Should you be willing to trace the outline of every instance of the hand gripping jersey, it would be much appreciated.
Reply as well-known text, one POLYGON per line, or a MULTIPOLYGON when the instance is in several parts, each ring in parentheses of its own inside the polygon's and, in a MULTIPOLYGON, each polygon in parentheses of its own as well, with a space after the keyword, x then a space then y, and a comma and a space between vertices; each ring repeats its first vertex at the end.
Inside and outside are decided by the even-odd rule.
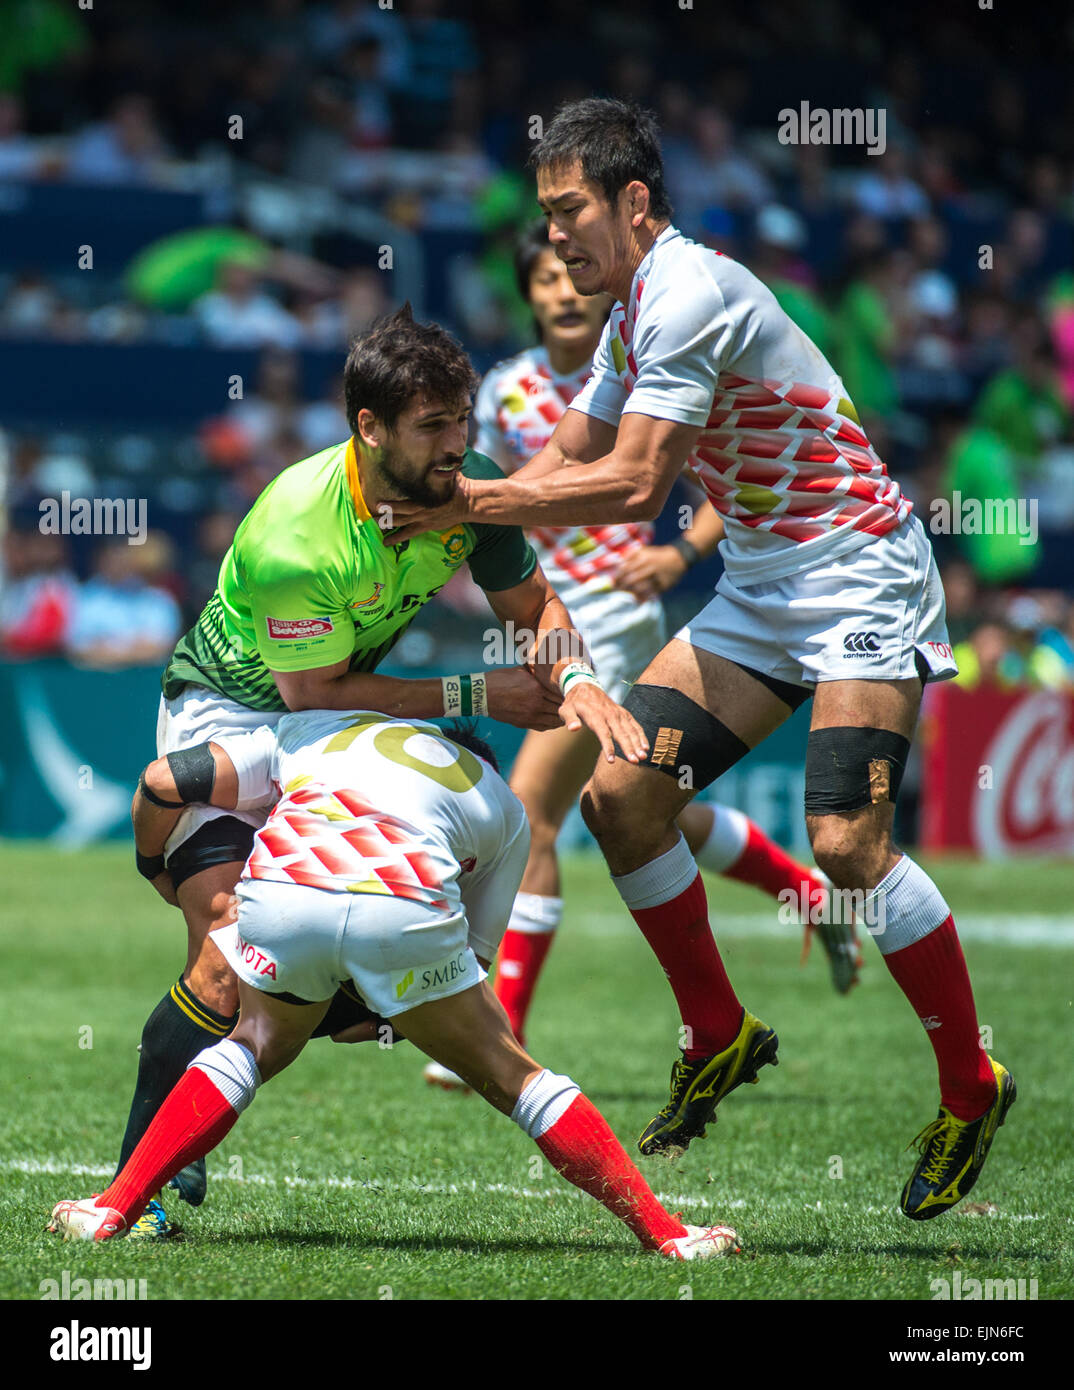
POLYGON ((256 834, 242 877, 354 894, 389 895, 455 914, 464 906, 473 936, 499 940, 528 851, 529 830, 522 804, 488 763, 446 738, 436 726, 419 721, 394 720, 376 712, 304 711, 284 715, 275 726, 216 740, 232 759, 239 777, 238 810, 280 796, 265 825, 256 834))
MULTIPOLYGON (((536 568, 536 556, 520 528, 461 523, 443 532, 429 532, 393 548, 383 545, 383 531, 364 503, 352 441, 329 448, 285 470, 262 493, 241 525, 222 563, 217 589, 192 629, 179 642, 161 681, 164 695, 171 700, 188 684, 206 687, 253 709, 278 711, 286 708, 270 673, 315 669, 348 659, 350 671, 372 671, 394 645, 423 605, 467 562, 477 585, 494 592, 521 584, 536 568)), ((461 471, 470 478, 503 477, 495 464, 468 449, 461 471)))
MULTIPOLYGON (((532 347, 494 367, 484 379, 475 400, 476 450, 492 459, 508 474, 515 472, 546 445, 559 419, 580 391, 591 370, 589 366, 567 377, 554 373, 545 347, 532 347)), ((569 606, 582 595, 610 591, 614 573, 629 554, 652 540, 653 529, 650 523, 625 523, 601 526, 532 528, 529 533, 545 576, 569 606)))
POLYGON ((628 303, 615 305, 598 346, 590 378, 571 407, 615 425, 626 412, 702 427, 689 463, 727 526, 721 551, 728 574, 741 586, 766 582, 812 567, 895 529, 909 516, 910 506, 870 445, 838 375, 818 349, 780 308, 770 291, 741 264, 687 239, 672 226, 660 234, 633 277, 628 303))

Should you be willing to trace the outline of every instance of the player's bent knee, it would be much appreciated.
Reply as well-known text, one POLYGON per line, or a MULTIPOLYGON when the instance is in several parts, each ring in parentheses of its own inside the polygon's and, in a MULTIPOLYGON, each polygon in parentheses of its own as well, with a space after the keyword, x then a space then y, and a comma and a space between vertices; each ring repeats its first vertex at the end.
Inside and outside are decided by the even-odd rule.
POLYGON ((677 780, 682 789, 697 792, 708 786, 749 752, 749 746, 705 708, 679 691, 667 686, 635 684, 622 705, 643 728, 649 743, 649 755, 641 766, 654 768, 677 780))

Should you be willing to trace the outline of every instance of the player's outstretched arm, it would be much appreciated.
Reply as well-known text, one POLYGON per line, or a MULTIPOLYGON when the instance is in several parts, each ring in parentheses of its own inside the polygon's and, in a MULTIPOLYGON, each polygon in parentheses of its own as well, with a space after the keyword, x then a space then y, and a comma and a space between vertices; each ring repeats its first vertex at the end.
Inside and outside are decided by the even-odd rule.
POLYGON ((580 464, 591 464, 611 453, 615 447, 616 427, 596 417, 568 408, 558 422, 547 444, 512 476, 530 481, 546 476, 558 468, 580 464))
MULTIPOLYGON (((554 454, 547 470, 543 453, 512 477, 500 479, 460 478, 455 496, 446 506, 428 512, 414 504, 395 504, 393 513, 398 529, 385 536, 385 544, 396 544, 417 534, 461 521, 534 527, 598 525, 653 520, 662 509, 674 481, 687 460, 700 432, 698 427, 638 414, 623 415, 611 452, 584 466, 557 466, 554 454), (528 472, 540 460, 539 468, 528 472)), ((565 455, 561 455, 560 464, 569 463, 565 455)), ((568 410, 563 418, 578 413, 568 410)))

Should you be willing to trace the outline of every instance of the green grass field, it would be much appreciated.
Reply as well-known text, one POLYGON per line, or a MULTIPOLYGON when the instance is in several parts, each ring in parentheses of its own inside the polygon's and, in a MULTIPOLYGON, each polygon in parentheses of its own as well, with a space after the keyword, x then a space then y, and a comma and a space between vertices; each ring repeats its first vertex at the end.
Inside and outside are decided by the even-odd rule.
MULTIPOLYGON (((70 1277, 145 1279, 149 1299, 363 1298, 662 1299, 930 1299, 935 1278, 1036 1279, 1039 1300, 1074 1295, 1070 1068, 1074 983, 1069 865, 1036 861, 1003 867, 950 862, 933 868, 964 930, 982 1023, 992 1028, 994 1054, 1016 1074, 1020 1098, 971 1199, 977 1209, 914 1225, 895 1208, 912 1159, 904 1147, 936 1113, 935 1072, 926 1037, 868 941, 864 983, 845 1000, 832 994, 820 948, 801 970, 798 941, 764 897, 729 882, 710 881, 710 900, 723 954, 742 999, 781 1034, 781 1064, 721 1106, 719 1123, 677 1163, 641 1161, 652 1186, 693 1222, 733 1221, 745 1245, 742 1257, 687 1266, 642 1254, 625 1228, 552 1172, 518 1129, 478 1100, 426 1088, 417 1051, 313 1042, 292 1069, 268 1086, 210 1162, 210 1197, 197 1212, 170 1200, 187 1229, 183 1242, 66 1247, 43 1230, 54 1201, 100 1190, 125 1122, 142 1022, 183 964, 183 923, 135 875, 123 846, 69 854, 7 843, 0 915, 4 1130, 0 1155, 0 1297, 40 1299, 42 1280, 70 1277)), ((528 1043, 545 1066, 571 1074, 604 1112, 627 1147, 664 1099, 678 1029, 673 1000, 653 957, 621 907, 599 858, 576 856, 565 864, 566 919, 539 990, 528 1043)))

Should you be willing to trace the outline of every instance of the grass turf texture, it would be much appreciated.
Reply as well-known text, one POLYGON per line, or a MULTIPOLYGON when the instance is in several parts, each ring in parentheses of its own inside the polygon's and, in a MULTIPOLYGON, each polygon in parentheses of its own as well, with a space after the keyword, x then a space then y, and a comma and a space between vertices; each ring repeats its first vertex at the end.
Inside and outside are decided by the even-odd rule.
MULTIPOLYGON (((895 1207, 914 1158, 904 1147, 936 1113, 932 1049, 869 941, 864 982, 845 1000, 833 995, 819 945, 803 970, 791 928, 778 929, 774 904, 732 882, 709 881, 710 904, 727 967, 743 1000, 781 1034, 781 1065, 722 1104, 717 1125, 678 1162, 641 1160, 647 1179, 692 1223, 733 1222, 746 1248, 742 1257, 687 1266, 642 1254, 625 1227, 559 1179, 517 1128, 478 1099, 427 1088, 419 1075, 424 1059, 408 1043, 391 1051, 314 1041, 291 1069, 267 1086, 210 1162, 209 1196, 196 1212, 168 1193, 167 1207, 186 1227, 187 1240, 165 1244, 63 1245, 43 1229, 54 1201, 101 1190, 125 1122, 142 1022, 183 965, 182 923, 136 875, 122 846, 70 853, 8 844, 4 849, 2 1095, 6 1124, 0 1154, 0 1297, 38 1299, 45 1279, 146 1279, 149 1299, 352 1298, 680 1299, 775 1298, 930 1299, 935 1278, 1037 1279, 1040 1300, 1074 1294, 1069 1126, 1071 1006, 1069 866, 1038 861, 999 866, 947 862, 934 871, 956 914, 1065 930, 1066 945, 1024 946, 968 937, 966 946, 982 1021, 993 1029, 995 1053, 1016 1075, 1020 1098, 969 1201, 997 1209, 911 1224, 895 1207)), ((572 1076, 602 1109, 627 1149, 663 1100, 678 1029, 673 1000, 656 962, 619 903, 598 857, 575 856, 565 866, 566 918, 537 995, 528 1042, 539 1061, 572 1076)))

